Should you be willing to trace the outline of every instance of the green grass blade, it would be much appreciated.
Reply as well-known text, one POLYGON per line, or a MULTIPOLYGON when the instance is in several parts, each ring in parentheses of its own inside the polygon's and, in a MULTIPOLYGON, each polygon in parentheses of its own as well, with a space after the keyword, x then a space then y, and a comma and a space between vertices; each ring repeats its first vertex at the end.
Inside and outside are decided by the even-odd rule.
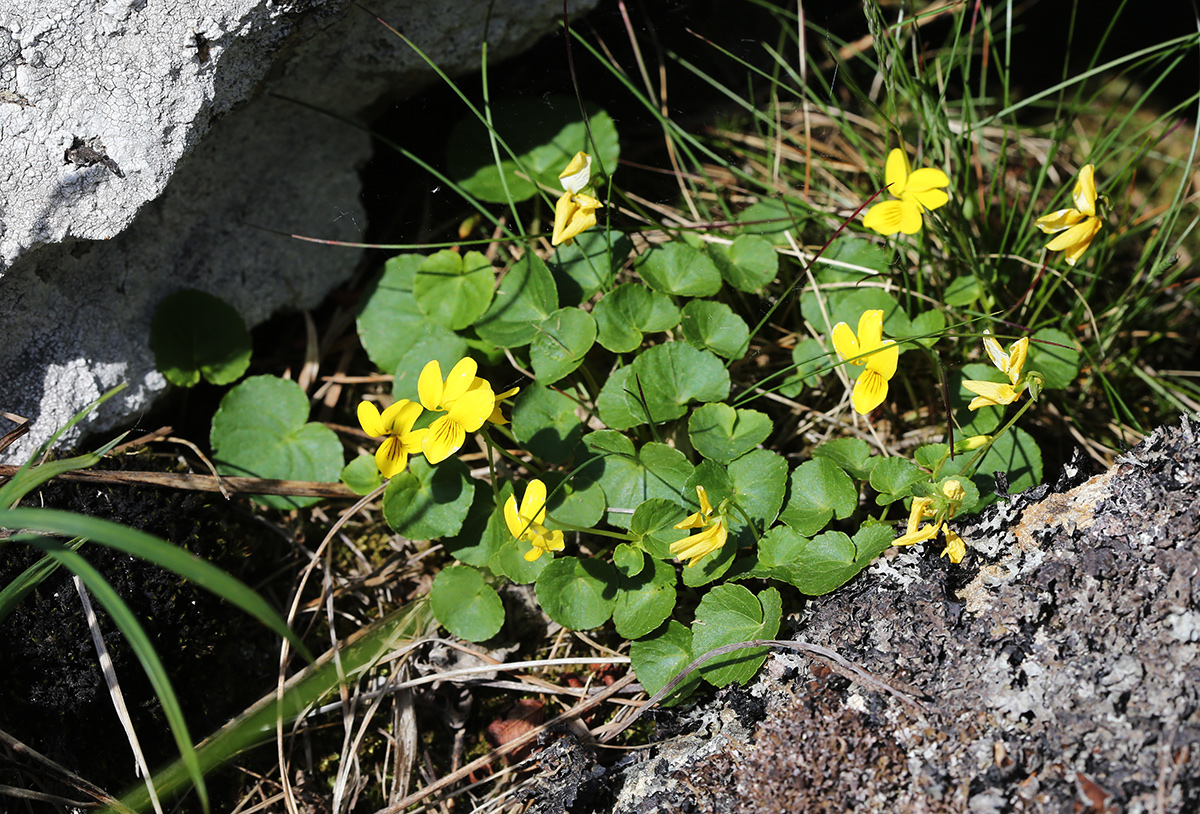
POLYGON ((56 476, 65 472, 88 468, 94 465, 127 435, 121 434, 94 452, 59 461, 55 461, 35 466, 27 463, 13 475, 9 482, 0 488, 0 508, 12 508, 31 491, 56 476))
MULTIPOLYGON (((340 686, 341 676, 348 682, 355 680, 375 665, 380 658, 397 650, 405 641, 423 637, 427 632, 432 618, 427 601, 421 600, 411 606, 394 611, 353 636, 342 646, 335 659, 333 650, 323 654, 315 664, 298 673, 285 683, 281 700, 273 690, 198 746, 196 750, 202 770, 209 771, 247 750, 268 740, 273 736, 279 723, 293 720, 340 686)), ((185 792, 190 780, 182 761, 178 761, 154 775, 155 788, 165 798, 185 792)), ((144 811, 149 804, 149 795, 142 785, 127 792, 120 800, 136 811, 144 811)))
POLYGON ((199 557, 154 536, 107 520, 79 515, 59 510, 35 508, 18 508, 0 511, 0 528, 36 530, 68 537, 83 537, 156 564, 182 576, 240 608, 289 641, 308 661, 312 662, 312 654, 264 599, 243 583, 199 557))

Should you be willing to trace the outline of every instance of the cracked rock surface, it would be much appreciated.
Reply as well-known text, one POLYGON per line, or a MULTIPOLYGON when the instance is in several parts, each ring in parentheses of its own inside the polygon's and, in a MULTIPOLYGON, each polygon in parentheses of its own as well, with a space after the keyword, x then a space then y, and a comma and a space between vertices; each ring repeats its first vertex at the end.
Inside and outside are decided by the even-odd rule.
POLYGON ((891 687, 891 691, 848 680, 824 664, 795 654, 776 654, 748 691, 765 709, 765 718, 751 728, 730 712, 729 692, 691 716, 702 728, 693 735, 654 746, 642 762, 609 770, 608 801, 619 812, 972 811, 1192 812, 1200 810, 1200 419, 1187 417, 1155 432, 1103 474, 1055 493, 1044 486, 992 506, 981 517, 956 525, 974 550, 957 570, 930 551, 902 551, 878 562, 844 588, 811 602, 798 634, 805 641, 831 649, 891 687))

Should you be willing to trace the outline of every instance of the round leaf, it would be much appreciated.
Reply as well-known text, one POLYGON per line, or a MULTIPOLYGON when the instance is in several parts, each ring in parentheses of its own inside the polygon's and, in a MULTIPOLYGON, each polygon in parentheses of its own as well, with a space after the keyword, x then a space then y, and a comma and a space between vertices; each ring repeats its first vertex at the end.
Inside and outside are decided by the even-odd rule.
POLYGON ((586 630, 600 626, 611 617, 616 600, 618 581, 618 573, 612 565, 595 558, 583 560, 570 556, 557 558, 542 571, 536 582, 536 595, 539 603, 551 619, 569 629, 586 630))
POLYGON ((505 614, 502 602, 496 591, 486 583, 481 573, 470 566, 456 565, 443 568, 435 578, 430 589, 430 605, 436 619, 450 632, 468 641, 479 642, 492 638, 498 633, 503 623, 505 614))
POLYGON ((536 336, 538 327, 544 319, 558 307, 557 293, 553 279, 544 262, 533 251, 527 253, 511 267, 502 279, 489 308, 475 325, 476 332, 484 339, 502 348, 513 348, 527 344, 536 336))
MULTIPOLYGON (((310 410, 308 398, 296 383, 270 376, 258 376, 246 380, 229 391, 222 399, 213 420, 210 438, 219 472, 223 475, 306 481, 334 482, 340 474, 344 458, 341 444, 332 430, 317 422, 306 423, 310 410)), ((291 509, 312 505, 319 499, 310 497, 255 496, 255 501, 272 508, 291 509)))
POLYGON ((749 329, 745 321, 734 313, 728 305, 706 300, 693 300, 686 305, 682 312, 681 327, 684 338, 695 347, 708 349, 726 358, 739 358, 743 356, 749 343, 749 329))
MULTIPOLYGON (((682 624, 672 620, 651 635, 633 642, 630 651, 632 665, 638 679, 647 692, 656 693, 664 687, 695 659, 692 647, 692 632, 682 624)), ((663 705, 670 706, 687 698, 701 682, 698 670, 686 678, 663 705)))
POLYGON ((579 367, 588 351, 594 343, 597 335, 597 324, 591 315, 577 308, 563 308, 552 313, 541 323, 540 328, 531 345, 530 355, 537 381, 541 384, 548 385, 559 380, 579 367))
POLYGON ((540 459, 555 463, 561 463, 569 457, 578 445, 584 426, 576 415, 577 403, 563 394, 535 384, 523 390, 516 399, 512 414, 512 426, 514 435, 521 444, 540 459))
POLYGON ((811 536, 822 529, 832 517, 845 518, 853 512, 858 503, 858 491, 849 476, 832 461, 826 458, 815 458, 798 466, 791 474, 788 501, 779 518, 804 536, 811 536))
POLYGON ((597 302, 592 312, 598 326, 598 340, 602 346, 615 353, 625 353, 637 349, 642 341, 643 333, 669 330, 679 324, 680 312, 669 297, 636 283, 627 283, 619 286, 597 302))
POLYGON ((768 437, 772 429, 772 424, 768 416, 758 411, 737 409, 720 402, 705 404, 693 411, 688 423, 689 437, 694 448, 703 456, 719 463, 728 463, 755 448, 768 437))
POLYGON ((1056 329, 1044 328, 1034 334, 1029 348, 1026 369, 1040 371, 1045 378, 1046 387, 1054 389, 1067 389, 1078 375, 1080 355, 1073 340, 1065 333, 1056 329))
POLYGON ((359 455, 343 468, 340 479, 343 483, 357 494, 366 495, 378 488, 383 482, 376 462, 373 455, 359 455))
POLYGON ((234 382, 244 374, 250 363, 252 346, 251 338, 243 320, 236 310, 217 297, 195 290, 183 290, 170 295, 159 304, 152 323, 150 340, 158 368, 171 383, 183 387, 191 387, 198 383, 201 377, 214 384, 223 385, 234 382))
POLYGON ((413 292, 420 308, 433 321, 449 330, 460 330, 470 325, 483 314, 491 300, 494 276, 490 262, 480 252, 469 252, 463 257, 456 252, 447 249, 438 252, 424 260, 416 274, 413 284, 413 292))
MULTIPOLYGON (((765 590, 757 597, 742 585, 724 584, 715 587, 704 596, 696 609, 693 627, 693 649, 699 655, 725 645, 761 639, 773 639, 778 632, 781 616, 781 598, 778 590, 771 588, 765 590)), ((766 660, 767 648, 745 648, 711 659, 700 668, 702 676, 713 685, 720 687, 734 682, 747 683, 766 660)))
POLYGON ((729 464, 727 471, 733 485, 735 502, 753 519, 768 527, 777 517, 785 494, 788 472, 787 462, 779 455, 767 450, 753 450, 729 464))
POLYGON ((589 300, 597 291, 610 286, 616 274, 632 251, 632 242, 625 235, 600 229, 584 231, 569 244, 560 245, 547 262, 557 287, 562 306, 577 306, 589 300))
POLYGON ((751 293, 757 293, 773 280, 778 272, 779 258, 770 241, 757 235, 746 234, 736 237, 731 245, 709 244, 708 250, 726 283, 739 290, 751 293))
MULTIPOLYGON (((402 254, 388 260, 381 274, 367 290, 357 322, 360 340, 372 362, 381 370, 391 373, 404 370, 418 358, 408 355, 418 343, 440 342, 439 347, 457 341, 462 350, 454 361, 462 357, 466 345, 454 333, 427 317, 421 309, 413 293, 415 275, 426 258, 418 254, 402 254)), ((420 369, 413 374, 413 393, 415 393, 415 378, 420 369)), ((439 358, 431 355, 424 359, 439 358)))
POLYGON ((457 458, 451 458, 433 467, 422 458, 413 456, 410 460, 408 469, 391 479, 384 493, 383 501, 384 517, 388 524, 397 534, 413 540, 428 540, 456 534, 461 528, 471 505, 474 493, 466 467, 457 458))
POLYGON ((685 484, 694 469, 681 452, 664 444, 653 442, 644 445, 634 458, 613 455, 603 459, 603 468, 597 476, 608 500, 609 508, 608 523, 628 529, 633 516, 631 512, 651 498, 661 498, 681 503, 685 484), (630 513, 614 511, 616 509, 626 509, 630 513))
POLYGON ((652 247, 639 258, 636 269, 639 274, 651 288, 664 293, 680 296, 699 297, 711 296, 720 290, 722 282, 721 275, 713 261, 704 253, 682 242, 678 241, 652 247))
POLYGON ((638 574, 631 576, 622 574, 619 578, 619 590, 613 613, 613 621, 618 634, 628 639, 636 639, 649 633, 660 626, 670 615, 676 604, 676 574, 673 566, 660 560, 650 559, 647 564, 638 574))

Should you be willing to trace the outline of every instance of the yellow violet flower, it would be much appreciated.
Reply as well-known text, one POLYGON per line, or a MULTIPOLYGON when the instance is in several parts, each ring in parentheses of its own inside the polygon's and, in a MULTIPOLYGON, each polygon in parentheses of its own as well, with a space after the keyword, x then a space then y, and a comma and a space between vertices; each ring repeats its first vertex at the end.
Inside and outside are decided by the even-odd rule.
POLYGON ((1011 384, 972 380, 964 381, 962 386, 977 396, 968 406, 969 410, 974 411, 986 406, 1002 406, 1016 401, 1025 388, 1025 384, 1022 380, 1022 372, 1027 356, 1029 344, 1029 337, 1023 337, 1012 345, 1007 353, 985 329, 984 334, 984 346, 993 364, 1010 379, 1011 384))
POLYGON ((1055 211, 1036 220, 1037 227, 1047 234, 1062 232, 1045 246, 1051 251, 1064 251, 1066 262, 1073 267, 1102 227, 1102 222, 1097 215, 1097 194, 1094 177, 1094 165, 1088 164, 1081 168, 1073 193, 1075 207, 1055 211))
POLYGON ((515 539, 531 542, 532 549, 523 555, 526 561, 533 562, 545 553, 562 550, 564 546, 563 532, 559 530, 549 530, 543 525, 546 518, 546 487, 540 480, 534 479, 527 486, 519 508, 514 494, 510 496, 504 507, 504 515, 507 527, 515 539))
POLYGON ((676 558, 689 560, 688 567, 694 566, 705 556, 723 547, 727 541, 728 531, 722 516, 713 517, 713 510, 703 486, 696 487, 701 509, 673 527, 677 529, 687 529, 698 528, 703 530, 671 544, 669 550, 676 558))
POLYGON ((552 242, 554 246, 570 241, 583 231, 594 226, 597 222, 596 211, 604 205, 591 193, 590 182, 591 156, 581 151, 577 153, 558 177, 565 193, 556 202, 552 242))
MULTIPOLYGON (((519 393, 520 387, 514 387, 502 393, 495 394, 494 399, 494 408, 487 421, 494 424, 504 425, 510 423, 504 417, 501 411, 502 403, 503 402, 519 393)), ((481 382, 484 380, 476 379, 481 382)))
POLYGON ((832 334, 834 347, 839 356, 855 365, 866 367, 856 381, 852 394, 852 405, 859 414, 865 415, 880 405, 886 398, 889 380, 895 375, 900 350, 894 341, 882 339, 883 309, 865 311, 859 319, 857 335, 844 321, 835 325, 832 334))
POLYGON ((360 402, 357 413, 361 427, 371 437, 388 436, 375 452, 375 460, 382 476, 389 479, 403 471, 406 467, 409 455, 421 452, 421 442, 428 430, 413 430, 412 427, 423 411, 421 404, 403 399, 392 404, 381 413, 373 403, 366 401, 360 402))
POLYGON ((436 359, 425 366, 418 380, 418 391, 421 404, 428 410, 448 413, 434 421, 421 441, 421 448, 430 463, 437 464, 463 447, 466 432, 476 432, 495 409, 495 396, 490 385, 482 379, 476 384, 477 363, 468 356, 455 364, 443 383, 440 365, 436 359))
POLYGON ((912 172, 906 152, 898 147, 891 151, 886 162, 885 177, 889 193, 900 200, 890 200, 871 206, 864 216, 863 225, 884 235, 891 235, 900 232, 911 235, 922 229, 924 209, 934 210, 949 202, 949 195, 941 189, 950 183, 948 176, 941 170, 934 168, 922 168, 912 172))
POLYGON ((945 524, 953 516, 965 495, 965 491, 960 482, 954 479, 943 482, 942 491, 946 499, 940 519, 936 501, 928 497, 914 497, 905 534, 893 540, 893 545, 904 546, 926 541, 932 539, 941 531, 947 543, 941 556, 948 556, 952 563, 957 564, 964 558, 966 549, 965 541, 945 524), (935 518, 934 522, 921 526, 921 522, 927 518, 935 518))

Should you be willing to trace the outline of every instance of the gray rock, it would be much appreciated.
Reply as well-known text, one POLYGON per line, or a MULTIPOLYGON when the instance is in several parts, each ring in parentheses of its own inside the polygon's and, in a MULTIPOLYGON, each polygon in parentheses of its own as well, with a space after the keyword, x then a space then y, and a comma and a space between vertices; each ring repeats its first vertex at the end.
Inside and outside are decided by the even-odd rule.
POLYGON ((941 812, 1068 811, 1187 812, 1200 810, 1200 647, 1193 628, 1200 606, 1200 474, 1199 415, 1156 432, 1107 472, 1059 493, 1039 486, 1039 497, 1017 496, 958 528, 975 550, 959 568, 929 552, 895 551, 839 591, 812 601, 799 630, 804 641, 831 649, 890 688, 846 680, 846 670, 789 653, 775 654, 746 694, 761 699, 767 714, 750 735, 730 710, 740 695, 727 693, 691 716, 703 729, 653 748, 645 761, 609 774, 609 787, 595 794, 617 800, 596 810, 647 814, 660 811, 734 812, 859 811, 941 812))
MULTIPOLYGON (((178 288, 195 287, 228 299, 252 326, 282 308, 310 308, 354 269, 361 253, 296 241, 267 230, 346 241, 359 240, 364 221, 356 170, 370 154, 369 139, 353 126, 267 94, 285 95, 353 119, 439 80, 424 59, 361 9, 345 1, 205 0, 199 3, 111 0, 98 8, 59 0, 9 0, 0 6, 0 320, 6 340, 0 348, 0 408, 32 419, 30 435, 4 453, 4 460, 20 459, 105 389, 125 381, 130 386, 92 418, 89 429, 105 430, 142 412, 165 387, 148 348, 150 318, 159 300, 178 288)), ((389 0, 374 7, 451 76, 477 69, 488 5, 465 0, 389 0)), ((521 51, 554 28, 562 8, 559 0, 509 0, 493 7, 488 30, 491 63, 521 51)), ((588 9, 596 0, 572 0, 572 14, 588 9)), ((451 125, 421 121, 422 127, 451 125)))

